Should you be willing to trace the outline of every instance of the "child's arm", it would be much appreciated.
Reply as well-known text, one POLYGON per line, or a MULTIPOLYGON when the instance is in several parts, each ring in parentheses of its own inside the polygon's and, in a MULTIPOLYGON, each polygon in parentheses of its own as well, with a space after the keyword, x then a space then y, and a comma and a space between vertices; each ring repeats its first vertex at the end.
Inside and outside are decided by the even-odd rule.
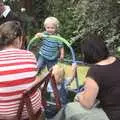
POLYGON ((39 32, 35 34, 35 37, 40 38, 41 38, 45 35, 44 34, 39 32))
POLYGON ((60 50, 60 60, 63 60, 64 58, 64 47, 61 47, 60 50))

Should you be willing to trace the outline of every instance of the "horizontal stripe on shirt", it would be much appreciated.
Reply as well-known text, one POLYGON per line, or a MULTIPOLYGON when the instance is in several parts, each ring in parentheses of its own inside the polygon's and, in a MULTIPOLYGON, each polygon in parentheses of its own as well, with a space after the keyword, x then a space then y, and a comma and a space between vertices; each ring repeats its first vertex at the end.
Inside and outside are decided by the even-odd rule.
POLYGON ((40 54, 44 57, 49 60, 53 60, 57 58, 58 57, 59 49, 63 47, 63 46, 62 42, 59 41, 53 38, 44 38, 42 44, 40 48, 39 54, 40 54))
MULTIPOLYGON (((26 90, 35 84, 35 79, 37 72, 37 68, 36 59, 33 53, 29 51, 16 49, 9 49, 4 50, 1 50, 0 53, 0 117, 1 117, 0 119, 11 119, 15 117, 18 109, 19 104, 25 90, 26 90)), ((41 95, 40 90, 37 90, 36 92, 32 94, 30 98, 31 98, 32 103, 34 112, 35 112, 40 108, 42 108, 41 99, 41 95)), ((28 113, 26 112, 26 108, 25 106, 22 115, 24 118, 28 117, 28 113)))

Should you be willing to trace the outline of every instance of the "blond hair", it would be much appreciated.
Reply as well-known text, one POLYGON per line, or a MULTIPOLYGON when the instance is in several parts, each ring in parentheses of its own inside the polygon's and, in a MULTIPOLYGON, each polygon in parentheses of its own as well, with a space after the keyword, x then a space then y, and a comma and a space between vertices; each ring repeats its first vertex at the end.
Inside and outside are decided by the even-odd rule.
POLYGON ((53 69, 52 73, 54 76, 57 84, 63 83, 62 82, 64 79, 65 73, 64 68, 59 65, 55 65, 54 67, 53 65, 53 69))
POLYGON ((44 22, 44 27, 49 23, 51 23, 55 25, 58 30, 59 26, 59 22, 57 18, 53 17, 47 17, 44 22))

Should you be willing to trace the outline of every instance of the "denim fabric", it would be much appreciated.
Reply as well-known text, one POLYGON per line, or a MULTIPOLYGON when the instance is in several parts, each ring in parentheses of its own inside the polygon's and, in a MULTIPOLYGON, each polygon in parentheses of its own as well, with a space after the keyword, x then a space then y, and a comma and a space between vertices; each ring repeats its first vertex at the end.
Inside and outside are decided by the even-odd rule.
POLYGON ((40 72, 43 68, 44 69, 47 65, 47 68, 48 70, 57 63, 57 59, 53 60, 48 60, 42 56, 40 55, 38 58, 37 66, 40 72))
MULTIPOLYGON (((59 90, 60 100, 61 104, 64 105, 68 103, 68 91, 65 87, 65 80, 58 86, 57 84, 58 92, 59 90)), ((49 83, 47 89, 48 94, 49 93, 53 93, 53 89, 52 88, 51 83, 49 83)), ((50 100, 54 102, 55 101, 54 98, 55 100, 54 96, 53 99, 51 95, 51 97, 52 99, 50 100)))
POLYGON ((64 105, 68 103, 68 93, 66 89, 65 88, 64 81, 61 85, 61 87, 59 91, 60 95, 60 99, 63 106, 64 105))

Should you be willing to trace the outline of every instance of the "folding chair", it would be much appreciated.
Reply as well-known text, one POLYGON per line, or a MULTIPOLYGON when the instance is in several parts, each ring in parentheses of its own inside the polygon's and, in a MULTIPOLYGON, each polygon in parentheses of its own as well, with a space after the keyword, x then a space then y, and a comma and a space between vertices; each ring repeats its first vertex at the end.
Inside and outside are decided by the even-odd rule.
POLYGON ((17 115, 15 120, 21 120, 22 113, 24 105, 26 104, 26 106, 29 118, 28 120, 44 120, 45 118, 44 119, 44 114, 40 108, 36 114, 34 114, 31 101, 30 99, 30 95, 38 89, 41 89, 42 102, 44 109, 47 104, 45 97, 45 92, 46 94, 47 86, 50 79, 51 81, 51 85, 52 83, 53 90, 55 97, 56 104, 56 108, 58 111, 61 107, 60 98, 59 99, 59 94, 56 84, 54 76, 52 74, 52 70, 50 70, 46 76, 38 83, 30 88, 29 90, 25 91, 21 100, 18 110, 17 115))

